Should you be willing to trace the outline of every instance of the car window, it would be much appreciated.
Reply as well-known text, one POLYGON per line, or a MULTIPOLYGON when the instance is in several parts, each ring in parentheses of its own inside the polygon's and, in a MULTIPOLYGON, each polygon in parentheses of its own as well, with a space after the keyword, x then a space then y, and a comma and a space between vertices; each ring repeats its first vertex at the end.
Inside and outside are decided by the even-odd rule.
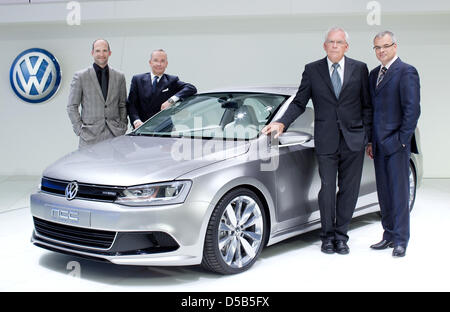
POLYGON ((314 133, 314 110, 312 106, 312 102, 310 101, 306 107, 305 112, 298 117, 289 127, 286 132, 294 131, 303 132, 313 135, 314 133))
POLYGON ((250 139, 255 138, 280 105, 290 96, 272 94, 258 93, 231 93, 221 93, 201 94, 190 97, 165 110, 160 112, 152 117, 132 134, 137 135, 168 136, 177 137, 193 137, 227 139, 250 139))

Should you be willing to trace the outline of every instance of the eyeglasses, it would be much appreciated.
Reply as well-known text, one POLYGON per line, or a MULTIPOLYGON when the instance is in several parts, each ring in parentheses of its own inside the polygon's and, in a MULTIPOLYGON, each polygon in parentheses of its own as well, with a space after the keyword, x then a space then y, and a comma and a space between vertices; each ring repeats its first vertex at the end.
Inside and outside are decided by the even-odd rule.
POLYGON ((340 40, 338 41, 330 40, 326 40, 326 42, 325 43, 329 45, 332 45, 336 44, 338 46, 342 46, 347 44, 347 42, 345 41, 340 40))
POLYGON ((394 42, 388 45, 380 46, 375 46, 372 48, 376 51, 380 51, 382 49, 387 49, 391 47, 396 43, 394 42))

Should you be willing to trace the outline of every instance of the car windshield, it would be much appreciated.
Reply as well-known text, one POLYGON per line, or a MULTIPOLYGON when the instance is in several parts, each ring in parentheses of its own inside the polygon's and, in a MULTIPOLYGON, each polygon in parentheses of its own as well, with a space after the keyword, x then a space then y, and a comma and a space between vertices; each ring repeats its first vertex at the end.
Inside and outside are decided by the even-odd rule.
POLYGON ((260 93, 212 93, 195 95, 190 97, 155 115, 135 131, 131 135, 140 135, 203 138, 212 139, 252 139, 258 136, 259 132, 271 118, 277 109, 290 96, 260 93))

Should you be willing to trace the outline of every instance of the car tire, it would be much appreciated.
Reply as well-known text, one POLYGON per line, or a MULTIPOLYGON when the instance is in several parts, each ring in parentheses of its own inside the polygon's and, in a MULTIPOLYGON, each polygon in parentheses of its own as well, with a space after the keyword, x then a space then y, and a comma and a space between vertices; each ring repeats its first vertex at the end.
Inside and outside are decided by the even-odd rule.
POLYGON ((266 217, 263 204, 256 194, 251 190, 244 188, 239 188, 231 191, 224 196, 218 203, 213 211, 208 224, 204 245, 202 266, 208 270, 222 274, 233 274, 240 273, 250 268, 254 263, 262 251, 265 241, 267 229, 266 217))

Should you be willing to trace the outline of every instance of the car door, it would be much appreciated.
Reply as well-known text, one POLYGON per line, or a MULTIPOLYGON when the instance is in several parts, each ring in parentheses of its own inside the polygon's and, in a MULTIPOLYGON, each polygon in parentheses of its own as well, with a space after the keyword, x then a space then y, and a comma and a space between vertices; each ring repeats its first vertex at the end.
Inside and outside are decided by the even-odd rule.
POLYGON ((318 208, 317 194, 320 189, 320 179, 318 174, 317 163, 314 153, 314 140, 313 136, 314 112, 312 107, 308 105, 304 113, 294 121, 283 136, 293 135, 293 137, 298 138, 305 134, 311 138, 307 141, 296 139, 292 142, 282 142, 281 138, 277 145, 279 158, 279 163, 275 174, 276 178, 277 209, 276 214, 278 222, 284 222, 289 220, 287 226, 290 227, 314 221, 320 218, 318 208))

